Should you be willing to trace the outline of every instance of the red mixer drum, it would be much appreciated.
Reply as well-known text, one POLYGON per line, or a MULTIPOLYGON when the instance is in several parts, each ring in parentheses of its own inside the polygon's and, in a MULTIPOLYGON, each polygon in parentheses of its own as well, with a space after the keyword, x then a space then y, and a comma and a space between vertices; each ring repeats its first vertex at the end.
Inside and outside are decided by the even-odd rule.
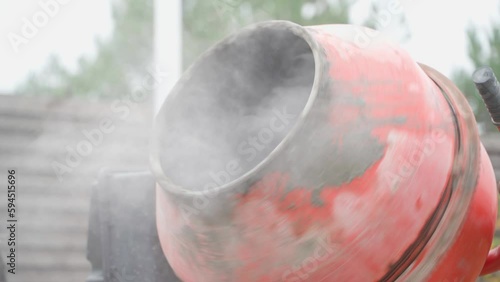
MULTIPOLYGON (((473 281, 481 274, 492 242, 497 210, 496 183, 491 163, 479 139, 474 117, 463 95, 447 78, 429 67, 415 63, 406 52, 365 28, 343 25, 303 27, 290 22, 272 21, 251 26, 225 39, 203 55, 185 73, 169 95, 156 118, 151 157, 153 170, 157 179, 157 226, 163 250, 178 277, 185 282, 258 281, 473 281)), ((491 259, 482 274, 496 270, 498 261, 491 259)))

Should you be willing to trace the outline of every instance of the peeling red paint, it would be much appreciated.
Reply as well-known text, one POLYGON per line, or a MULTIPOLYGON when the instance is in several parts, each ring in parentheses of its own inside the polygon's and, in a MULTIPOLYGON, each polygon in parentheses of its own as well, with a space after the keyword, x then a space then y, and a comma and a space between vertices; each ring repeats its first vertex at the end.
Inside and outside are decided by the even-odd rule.
MULTIPOLYGON (((290 30, 307 40, 315 54, 318 72, 310 111, 303 116, 302 122, 277 151, 249 175, 223 190, 211 201, 212 205, 189 220, 181 218, 179 210, 181 203, 190 205, 190 196, 158 188, 158 227, 163 249, 177 275, 185 281, 373 281, 377 280, 392 281, 399 277, 420 277, 408 281, 421 281, 431 277, 433 282, 459 275, 477 276, 484 261, 479 255, 487 250, 485 245, 491 238, 483 235, 492 229, 492 203, 481 210, 473 204, 470 213, 488 217, 479 226, 464 228, 466 238, 483 239, 472 243, 478 251, 475 257, 469 257, 467 275, 455 269, 458 259, 468 255, 464 246, 453 245, 453 240, 465 240, 459 232, 463 222, 472 219, 465 214, 475 188, 482 198, 496 189, 490 183, 495 178, 489 173, 483 173, 479 186, 472 182, 478 177, 479 140, 471 119, 450 110, 460 105, 459 98, 445 96, 439 87, 406 53, 387 43, 374 42, 373 46, 359 48, 352 39, 342 35, 332 35, 332 30, 341 31, 341 26, 323 26, 303 28, 289 23, 277 22, 254 27, 250 32, 259 32, 259 28, 274 28, 281 33, 290 30), (449 249, 452 257, 440 260, 449 249), (448 240, 432 237, 435 232, 448 240), (310 154, 317 159, 305 159, 310 154), (446 229, 458 232, 450 235, 446 229)), ((492 167, 484 154, 482 160, 485 172, 492 167)))

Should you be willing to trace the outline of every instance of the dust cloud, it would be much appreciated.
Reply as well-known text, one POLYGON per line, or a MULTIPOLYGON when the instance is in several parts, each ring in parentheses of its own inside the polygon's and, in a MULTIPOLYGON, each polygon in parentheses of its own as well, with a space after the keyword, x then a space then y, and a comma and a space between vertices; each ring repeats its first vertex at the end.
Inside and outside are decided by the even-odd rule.
POLYGON ((314 56, 311 49, 306 41, 289 30, 281 28, 261 27, 253 29, 247 29, 220 43, 201 57, 184 75, 171 93, 173 97, 167 101, 157 118, 157 127, 160 131, 160 162, 166 177, 176 184, 186 189, 195 190, 224 185, 240 177, 264 160, 288 134, 306 105, 314 82, 315 68, 314 56))

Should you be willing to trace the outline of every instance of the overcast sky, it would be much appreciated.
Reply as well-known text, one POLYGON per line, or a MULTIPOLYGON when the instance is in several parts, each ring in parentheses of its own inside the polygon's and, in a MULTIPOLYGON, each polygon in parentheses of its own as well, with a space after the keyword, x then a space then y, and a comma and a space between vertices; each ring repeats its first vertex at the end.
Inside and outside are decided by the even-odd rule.
POLYGON ((91 54, 95 52, 94 37, 99 36, 106 36, 110 34, 112 27, 112 21, 109 0, 64 0, 69 3, 63 5, 59 5, 59 9, 48 21, 46 25, 38 30, 28 43, 19 45, 19 51, 15 52, 8 37, 12 33, 22 36, 23 18, 32 19, 37 12, 43 11, 38 2, 50 2, 46 0, 24 0, 20 1, 0 0, 0 93, 6 93, 13 90, 15 86, 23 80, 30 71, 42 68, 45 62, 50 54, 57 54, 67 66, 74 68, 79 57, 83 54, 91 54))
MULTIPOLYGON (((60 56, 64 64, 72 68, 76 65, 76 60, 83 54, 92 55, 95 50, 94 41, 96 36, 105 37, 109 35, 112 28, 111 14, 109 0, 66 0, 67 4, 59 6, 48 19, 44 27, 40 28, 28 42, 18 46, 19 51, 15 52, 8 38, 13 34, 22 35, 23 17, 31 20, 37 12, 43 11, 38 0, 24 0, 20 1, 6 0, 0 0, 0 93, 7 93, 13 90, 17 84, 23 80, 29 72, 41 68, 50 54, 56 54, 60 56)), ((402 43, 403 47, 411 53, 415 60, 428 64, 446 74, 451 74, 452 68, 467 65, 465 29, 468 25, 472 23, 486 29, 492 20, 500 20, 499 0, 464 1, 448 0, 402 0, 411 35, 410 39, 402 43)), ((354 7, 353 14, 354 19, 361 19, 366 16, 368 0, 358 0, 358 4, 354 7)), ((392 37, 394 25, 381 30, 392 37)), ((395 40, 399 40, 398 36, 394 35, 395 40)), ((40 0, 45 3, 50 0, 40 0)), ((43 22, 43 16, 39 20, 43 22)))

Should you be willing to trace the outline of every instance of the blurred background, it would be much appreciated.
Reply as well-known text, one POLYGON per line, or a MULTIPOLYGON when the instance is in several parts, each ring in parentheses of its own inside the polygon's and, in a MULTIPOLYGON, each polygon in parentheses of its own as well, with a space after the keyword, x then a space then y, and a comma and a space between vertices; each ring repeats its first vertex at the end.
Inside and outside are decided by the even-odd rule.
MULTIPOLYGON (((0 0, 0 136, 0 179, 5 179, 7 169, 16 169, 18 173, 18 273, 8 281, 28 282, 84 281, 90 268, 85 258, 90 191, 91 184, 102 167, 125 169, 148 167, 148 137, 155 111, 179 76, 198 56, 220 39, 248 24, 271 19, 289 20, 304 25, 350 23, 372 27, 403 46, 417 61, 432 66, 454 80, 467 97, 476 115, 482 138, 496 169, 496 176, 500 180, 500 141, 470 78, 473 69, 488 64, 500 76, 500 0, 470 1, 348 0, 143 0, 36 0, 16 1, 0 0)), ((6 232, 3 228, 0 232, 0 250, 6 251, 6 232)), ((490 275, 483 281, 500 281, 500 275, 490 275)), ((5 205, 5 193, 0 193, 0 204, 5 205)), ((0 219, 4 223, 6 214, 1 212, 0 219)))

